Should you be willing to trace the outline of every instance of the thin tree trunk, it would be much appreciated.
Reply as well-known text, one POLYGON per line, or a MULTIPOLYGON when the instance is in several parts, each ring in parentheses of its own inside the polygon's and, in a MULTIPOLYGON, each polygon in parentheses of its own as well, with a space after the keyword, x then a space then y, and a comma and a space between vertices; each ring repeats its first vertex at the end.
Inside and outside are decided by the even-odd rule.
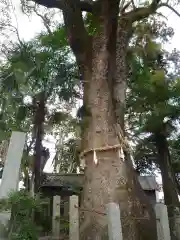
MULTIPOLYGON (((33 171, 32 180, 34 183, 33 185, 32 183, 33 189, 33 194, 37 194, 39 193, 39 189, 41 182, 41 160, 43 153, 43 148, 42 143, 44 132, 43 126, 45 118, 45 94, 44 92, 40 92, 34 99, 34 134, 35 138, 34 155, 34 167, 33 171)), ((36 223, 36 224, 40 226, 41 219, 39 211, 35 211, 34 214, 34 219, 36 223)))
MULTIPOLYGON (((29 164, 28 162, 26 167, 26 163, 23 170, 24 176, 24 184, 25 188, 29 193, 32 189, 31 188, 31 182, 32 180, 29 173, 30 167, 30 162, 29 164)), ((30 143, 27 147, 26 152, 26 156, 28 159, 29 155, 29 154, 32 149, 33 143, 34 143, 34 139, 32 139, 30 143)))
POLYGON ((24 184, 25 188, 29 193, 31 190, 31 184, 30 177, 27 169, 26 171, 25 169, 24 173, 25 177, 24 175, 24 184))
POLYGON ((179 240, 180 238, 180 212, 178 195, 178 191, 176 185, 175 176, 172 169, 170 156, 168 143, 165 135, 161 133, 159 134, 155 134, 155 141, 158 154, 159 158, 158 162, 160 167, 162 177, 162 181, 164 194, 165 205, 166 203, 168 210, 169 223, 170 223, 171 236, 172 240, 179 240))
POLYGON ((34 192, 37 193, 38 193, 40 185, 41 179, 41 159, 43 155, 43 149, 42 142, 44 133, 43 126, 45 118, 45 95, 43 91, 42 93, 38 94, 37 98, 35 100, 35 107, 34 126, 34 133, 36 137, 34 151, 34 192))

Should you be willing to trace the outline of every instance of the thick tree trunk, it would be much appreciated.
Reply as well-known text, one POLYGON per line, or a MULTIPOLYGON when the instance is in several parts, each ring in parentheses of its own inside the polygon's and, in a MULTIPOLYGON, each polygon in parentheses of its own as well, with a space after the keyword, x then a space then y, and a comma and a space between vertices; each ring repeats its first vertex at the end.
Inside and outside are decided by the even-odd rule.
MULTIPOLYGON (((75 1, 73 0, 56 1, 32 0, 47 7, 56 7, 62 9, 66 29, 70 45, 74 53, 84 78, 84 105, 89 113, 84 122, 88 124, 82 137, 82 148, 87 168, 85 174, 86 177, 82 202, 82 206, 90 210, 96 210, 91 212, 85 211, 82 221, 81 230, 81 239, 108 239, 107 234, 107 218, 100 214, 94 211, 104 211, 107 203, 113 201, 119 203, 122 212, 124 240, 149 240, 156 239, 156 230, 151 223, 156 218, 152 219, 151 213, 146 206, 143 207, 135 194, 133 181, 138 181, 131 173, 131 168, 120 154, 121 146, 115 130, 116 120, 113 101, 113 83, 116 76, 116 66, 122 62, 116 62, 116 42, 117 24, 119 19, 130 22, 132 27, 133 22, 142 20, 156 11, 159 1, 154 1, 147 7, 141 7, 125 12, 131 3, 125 4, 119 0, 87 1, 75 1), (96 32, 92 39, 88 34, 84 25, 82 14, 82 10, 91 13, 95 18, 96 32), (147 230, 143 222, 149 223, 150 229, 147 230), (141 219, 132 219, 138 215, 141 219), (146 220, 141 218, 146 214, 146 220)), ((124 54, 124 41, 121 48, 121 55, 124 54)), ((121 86, 122 94, 124 94, 123 86, 121 86)), ((123 102, 120 108, 123 108, 123 102)))
POLYGON ((176 187, 175 174, 174 176, 173 170, 171 164, 171 162, 169 150, 168 143, 165 135, 160 133, 161 134, 155 134, 155 138, 156 146, 159 158, 159 162, 158 162, 160 167, 162 178, 163 187, 165 204, 167 205, 168 211, 169 220, 171 232, 171 236, 172 240, 179 240, 180 238, 180 209, 178 195, 178 191, 176 187))
MULTIPOLYGON (((113 80, 116 76, 116 49, 113 49, 114 39, 117 37, 111 35, 111 41, 109 43, 108 26, 104 18, 101 30, 93 38, 92 64, 92 68, 85 69, 84 75, 85 79, 84 98, 84 103, 90 114, 88 117, 88 125, 83 136, 83 141, 84 157, 86 164, 84 189, 81 207, 83 209, 88 209, 82 213, 81 220, 81 240, 108 239, 107 230, 107 217, 104 215, 106 204, 110 202, 115 202, 119 203, 122 215, 123 231, 123 240, 149 240, 156 239, 156 222, 154 212, 149 206, 149 204, 143 205, 142 202, 147 203, 141 200, 136 191, 138 186, 143 198, 145 198, 140 187, 131 165, 126 161, 120 153, 122 150, 115 128, 117 122, 113 104, 113 80), (111 46, 107 44, 111 43, 111 46)), ((120 42, 122 45, 120 56, 127 53, 124 47, 124 42, 120 42)), ((124 103, 125 95, 120 94, 123 100, 121 108, 124 103)), ((121 84, 121 92, 126 91, 121 84)), ((111 34, 114 34, 112 27, 111 30, 111 34)), ((126 71, 123 67, 121 71, 126 71)))
MULTIPOLYGON (((117 39, 116 62, 117 62, 116 69, 116 77, 113 84, 113 100, 116 116, 117 125, 121 127, 121 134, 126 135, 124 132, 124 117, 126 106, 125 107, 126 102, 126 98, 127 82, 129 69, 127 63, 127 54, 129 43, 130 38, 132 34, 132 29, 128 22, 120 21, 119 22, 117 39)), ((143 229, 151 228, 152 234, 156 234, 156 228, 155 213, 153 207, 150 203, 148 198, 141 187, 136 173, 134 170, 132 162, 130 150, 124 148, 124 153, 126 161, 124 167, 124 171, 127 172, 127 176, 131 176, 132 180, 130 185, 132 192, 129 194, 133 197, 134 201, 138 201, 140 204, 137 212, 135 211, 138 217, 142 211, 141 217, 144 218, 144 211, 148 212, 150 217, 149 221, 143 221, 143 229)), ((153 235, 153 239, 155 239, 154 237, 153 235)), ((128 239, 128 234, 127 237, 128 239)))

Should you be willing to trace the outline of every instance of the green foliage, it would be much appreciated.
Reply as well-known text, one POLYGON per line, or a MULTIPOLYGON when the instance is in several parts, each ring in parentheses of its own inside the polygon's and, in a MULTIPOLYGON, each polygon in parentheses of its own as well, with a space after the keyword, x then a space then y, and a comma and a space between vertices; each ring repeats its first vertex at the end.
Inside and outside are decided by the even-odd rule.
POLYGON ((91 36, 95 35, 95 34, 99 29, 99 24, 96 16, 90 13, 87 13, 85 19, 85 25, 87 29, 89 35, 91 36))
MULTIPOLYGON (((8 139, 13 130, 27 132, 29 136, 33 136, 35 110, 36 110, 34 102, 40 92, 45 93, 45 111, 44 134, 52 132, 53 127, 59 125, 63 126, 63 123, 69 118, 71 109, 75 106, 77 98, 80 98, 80 90, 81 86, 78 77, 77 67, 67 42, 64 26, 58 26, 51 34, 43 33, 40 34, 30 41, 15 43, 12 49, 9 49, 6 61, 0 66, 0 140, 8 139)), ((32 168, 32 158, 28 153, 26 157, 23 158, 24 163, 22 165, 24 175, 28 175, 32 168)))
POLYGON ((64 50, 68 47, 68 43, 66 34, 64 26, 62 26, 58 27, 50 36, 49 34, 45 35, 45 34, 40 37, 41 43, 43 46, 47 47, 51 46, 51 47, 54 51, 64 48, 64 50))
POLYGON ((20 190, 22 191, 12 193, 10 194, 8 199, 2 199, 0 203, 0 207, 1 211, 4 210, 8 210, 12 211, 10 223, 8 233, 8 239, 20 240, 25 239, 23 240, 34 239, 34 240, 39 238, 38 237, 41 231, 41 226, 36 226, 38 225, 34 223, 34 221, 33 217, 34 211, 42 212, 43 208, 43 205, 46 204, 46 201, 37 196, 36 197, 32 197, 29 193, 24 190, 20 190))
POLYGON ((171 29, 167 28, 165 24, 151 19, 138 23, 135 27, 134 37, 132 40, 132 45, 129 51, 128 58, 130 68, 130 72, 128 84, 127 101, 127 108, 126 117, 133 136, 133 139, 136 143, 134 156, 136 164, 137 170, 142 173, 152 173, 158 166, 157 152, 154 145, 153 136, 155 133, 160 132, 166 128, 166 136, 170 137, 177 129, 177 121, 179 121, 180 111, 179 103, 180 95, 179 72, 176 70, 180 60, 178 52, 167 53, 159 43, 161 40, 161 43, 165 42, 172 36, 173 32, 171 29))
POLYGON ((145 136, 144 138, 140 139, 137 140, 134 154, 134 158, 136 166, 136 171, 141 174, 154 174, 155 170, 159 167, 158 164, 157 152, 154 144, 152 136, 145 136))
POLYGON ((66 120, 67 118, 68 120, 69 114, 68 113, 62 112, 56 112, 52 113, 50 117, 49 122, 51 125, 58 124, 66 120))
POLYGON ((76 174, 77 167, 80 167, 79 156, 79 152, 78 139, 74 138, 70 138, 70 139, 66 141, 63 145, 61 149, 60 154, 58 157, 56 154, 55 158, 61 158, 59 159, 60 167, 60 172, 67 172, 65 173, 71 172, 69 173, 75 172, 76 174))
POLYGON ((52 133, 57 140, 56 145, 56 154, 54 158, 53 165, 54 163, 54 170, 57 171, 57 170, 62 173, 72 173, 72 172, 76 173, 78 167, 80 168, 79 156, 80 148, 80 125, 77 119, 73 118, 69 116, 63 123, 61 122, 56 125, 54 125, 54 129, 53 133, 52 133))
POLYGON ((2 65, 0 67, 0 92, 1 96, 0 101, 0 108, 1 120, 6 124, 2 127, 2 131, 10 131, 14 129, 29 132, 32 126, 33 108, 30 107, 30 103, 24 103, 24 99, 27 97, 31 100, 40 92, 45 92, 46 97, 46 101, 54 104, 65 102, 74 102, 75 98, 79 97, 79 83, 76 65, 75 65, 73 60, 71 60, 71 53, 67 43, 64 27, 58 27, 52 34, 41 34, 29 42, 23 43, 15 43, 13 49, 9 50, 7 61, 2 65))
POLYGON ((127 101, 128 111, 130 117, 132 121, 131 114, 132 111, 134 115, 134 120, 140 123, 142 131, 150 132, 154 132, 161 127, 164 121, 172 122, 179 117, 180 111, 179 105, 180 87, 178 80, 171 80, 165 72, 165 70, 161 67, 159 62, 150 65, 146 61, 146 56, 140 60, 135 56, 132 57, 134 58, 131 62, 132 70, 132 74, 129 83, 130 90, 127 101))
POLYGON ((27 106, 23 105, 21 106, 19 106, 18 111, 16 116, 17 120, 22 121, 26 118, 28 110, 27 106))

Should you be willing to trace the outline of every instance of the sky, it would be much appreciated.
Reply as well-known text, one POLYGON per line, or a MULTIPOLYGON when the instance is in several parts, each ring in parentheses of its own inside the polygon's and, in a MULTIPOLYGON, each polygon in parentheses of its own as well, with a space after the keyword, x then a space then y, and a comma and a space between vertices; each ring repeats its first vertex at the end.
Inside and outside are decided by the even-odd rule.
MULTIPOLYGON (((17 19, 18 25, 18 29, 20 37, 21 38, 27 41, 29 40, 43 29, 43 25, 40 18, 38 16, 34 16, 30 18, 29 19, 26 15, 22 14, 20 7, 20 0, 12 0, 16 10, 17 19)), ((180 41, 179 43, 180 37, 180 32, 179 28, 180 24, 180 18, 176 15, 172 11, 168 9, 163 8, 162 7, 161 12, 166 18, 164 18, 168 25, 169 26, 173 28, 175 33, 170 43, 165 45, 166 50, 171 50, 175 48, 179 50, 180 50, 180 41)), ((55 149, 54 148, 54 139, 50 136, 49 135, 45 144, 47 147, 51 149, 51 157, 46 166, 45 169, 46 172, 50 172, 52 171, 52 167, 51 165, 55 149)), ((158 182, 161 182, 161 178, 158 174, 157 177, 158 182)), ((15 25, 17 25, 16 21, 15 20, 15 25)), ((179 7, 179 11, 180 13, 180 9, 179 7)))
MULTIPOLYGON (((28 40, 32 38, 33 38, 33 36, 42 31, 43 25, 41 20, 40 17, 33 15, 33 17, 29 18, 21 12, 20 4, 20 0, 13 0, 13 3, 16 8, 16 10, 18 21, 18 28, 20 35, 20 37, 24 39, 24 40, 28 40)), ((175 48, 180 49, 179 38, 180 40, 180 32, 179 27, 180 21, 180 17, 179 17, 174 13, 170 10, 166 8, 161 8, 161 13, 167 18, 164 18, 168 25, 169 26, 173 27, 173 28, 175 32, 174 36, 169 44, 166 45, 166 48, 171 49, 175 48)), ((179 7, 179 11, 180 13, 180 9, 179 7)))

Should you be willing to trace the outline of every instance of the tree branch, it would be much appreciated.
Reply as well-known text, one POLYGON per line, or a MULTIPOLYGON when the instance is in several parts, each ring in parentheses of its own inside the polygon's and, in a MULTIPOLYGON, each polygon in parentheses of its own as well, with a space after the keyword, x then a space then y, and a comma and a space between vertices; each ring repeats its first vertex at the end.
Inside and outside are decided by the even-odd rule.
POLYGON ((36 8, 34 8, 34 12, 35 12, 37 16, 39 16, 42 20, 46 29, 47 29, 48 34, 51 35, 52 33, 52 32, 48 23, 46 16, 44 16, 38 12, 36 8))
MULTIPOLYGON (((32 1, 38 4, 48 8, 57 8, 62 10, 64 9, 65 1, 61 0, 29 0, 27 1, 32 1)), ((95 2, 91 2, 86 0, 81 0, 83 1, 75 1, 78 6, 81 10, 81 11, 92 12, 93 10, 93 8, 95 4, 95 2)))
POLYGON ((167 7, 168 8, 173 12, 179 17, 180 17, 180 13, 172 7, 166 3, 162 3, 158 5, 158 9, 162 7, 167 7))
POLYGON ((140 7, 133 10, 129 12, 123 14, 122 17, 123 18, 128 20, 132 22, 139 21, 147 17, 152 14, 155 14, 156 10, 159 8, 159 4, 160 0, 153 0, 151 4, 147 7, 140 7))
POLYGON ((120 8, 120 13, 123 14, 124 14, 126 9, 130 6, 131 2, 130 0, 129 2, 122 6, 124 7, 120 8))
POLYGON ((134 0, 131 0, 132 5, 134 10, 136 9, 136 6, 134 0))
POLYGON ((123 1, 120 1, 119 11, 120 13, 123 12, 125 1, 126 0, 121 0, 123 1))
POLYGON ((65 0, 64 3, 63 13, 65 26, 67 33, 68 39, 71 47, 76 57, 77 61, 79 65, 84 65, 87 59, 87 54, 89 50, 88 48, 88 44, 90 40, 90 38, 85 28, 82 16, 82 12, 77 3, 81 1, 77 0, 65 0))
POLYGON ((86 30, 84 24, 82 16, 82 11, 85 11, 90 12, 94 11, 94 4, 95 2, 86 0, 82 1, 83 0, 28 0, 49 8, 56 8, 61 9, 63 13, 65 26, 67 33, 69 43, 76 57, 77 61, 79 65, 84 65, 86 60, 87 60, 87 53, 89 50, 87 46, 87 43, 89 43, 90 39, 86 30))
POLYGON ((160 0, 153 0, 151 4, 147 7, 137 8, 127 13, 124 13, 122 16, 122 18, 125 18, 131 21, 132 22, 138 21, 143 19, 147 17, 152 14, 155 14, 158 9, 162 7, 166 7, 170 9, 172 11, 178 16, 180 17, 180 13, 171 6, 166 3, 160 3, 160 0))

